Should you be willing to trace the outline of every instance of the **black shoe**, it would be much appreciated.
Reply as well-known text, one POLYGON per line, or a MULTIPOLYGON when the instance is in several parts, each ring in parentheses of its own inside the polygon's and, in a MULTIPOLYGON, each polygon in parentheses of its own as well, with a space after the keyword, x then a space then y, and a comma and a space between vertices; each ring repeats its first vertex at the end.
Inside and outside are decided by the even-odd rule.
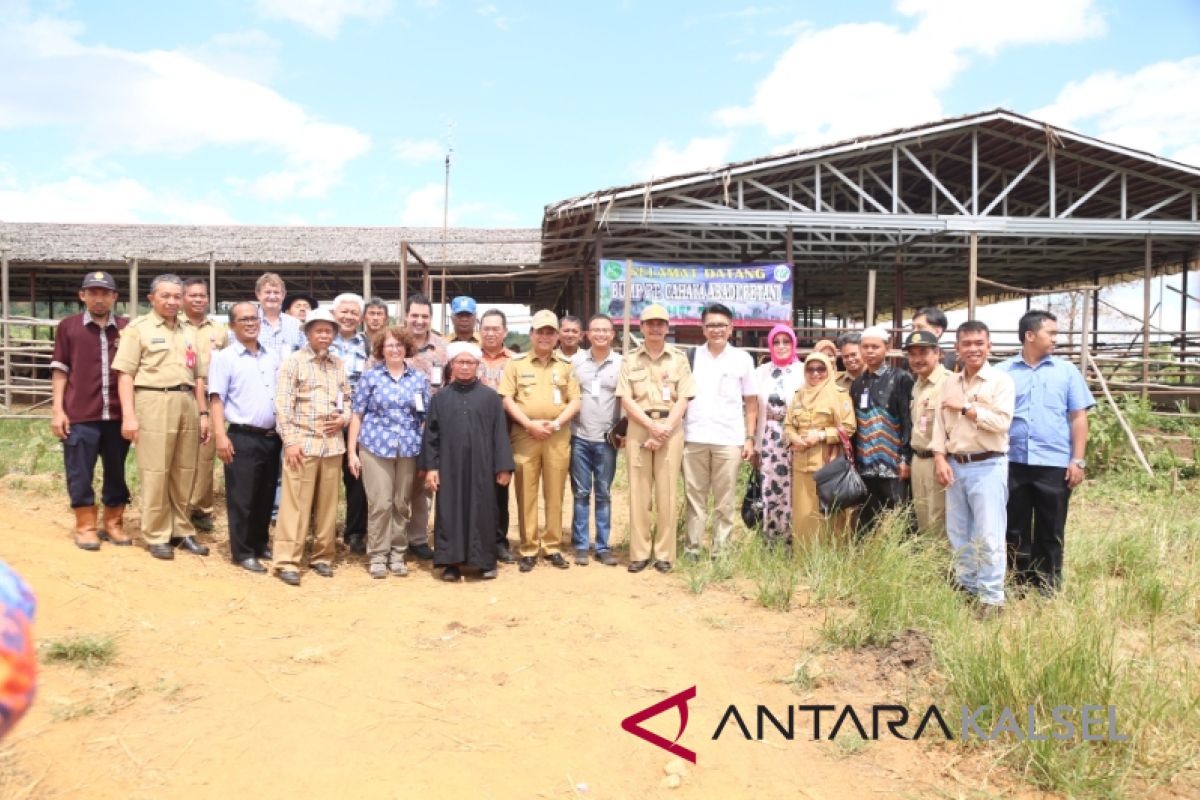
POLYGON ((248 571, 255 573, 266 573, 267 571, 266 567, 259 562, 257 558, 251 557, 237 562, 238 566, 248 571))
POLYGON ((310 564, 311 571, 322 577, 329 578, 333 577, 333 569, 329 564, 323 563, 310 564))
POLYGON ((568 569, 570 565, 568 561, 563 557, 561 553, 555 553, 546 557, 546 560, 555 567, 561 569, 568 569))
POLYGON ((519 561, 520 565, 519 568, 520 572, 528 572, 533 570, 536 565, 536 559, 533 557, 521 557, 519 561))
POLYGON ((660 560, 655 562, 654 567, 656 570, 663 574, 669 573, 672 568, 672 564, 668 561, 660 560))
POLYGON ((609 566, 616 566, 620 563, 614 554, 608 550, 600 551, 594 554, 595 559, 604 565, 609 566))
POLYGON ((484 580, 492 580, 498 578, 498 570, 495 568, 491 568, 493 569, 486 570, 481 573, 481 578, 484 580))
POLYGON ((262 550, 258 555, 259 558, 269 560, 273 560, 273 556, 271 548, 267 547, 262 550))
POLYGON ((287 570, 276 573, 277 578, 289 586, 300 586, 301 577, 299 572, 291 570, 287 570))
POLYGON ((345 540, 346 545, 350 552, 356 554, 365 554, 366 548, 365 536, 361 534, 354 534, 346 537, 345 540))
POLYGON ((497 560, 502 563, 509 564, 517 563, 517 558, 512 553, 507 544, 506 543, 498 545, 497 552, 497 560))
POLYGON ((210 552, 208 547, 200 543, 192 536, 176 538, 171 540, 171 544, 190 553, 200 556, 207 556, 210 552))
POLYGON ((195 514, 190 517, 190 521, 196 529, 202 532, 211 532, 214 528, 214 519, 211 515, 201 514, 195 514))
POLYGON ((174 559, 174 548, 169 544, 150 544, 148 547, 149 554, 158 559, 166 560, 170 560, 174 559))
POLYGON ((408 552, 412 557, 421 560, 431 560, 434 555, 433 549, 427 544, 414 545, 409 547, 408 552))
POLYGON ((628 571, 632 573, 637 573, 643 571, 649 564, 649 560, 640 560, 638 561, 631 561, 628 566, 628 571))
POLYGON ((441 580, 448 582, 458 582, 461 578, 461 573, 458 567, 453 565, 445 567, 445 568, 441 577, 441 580))

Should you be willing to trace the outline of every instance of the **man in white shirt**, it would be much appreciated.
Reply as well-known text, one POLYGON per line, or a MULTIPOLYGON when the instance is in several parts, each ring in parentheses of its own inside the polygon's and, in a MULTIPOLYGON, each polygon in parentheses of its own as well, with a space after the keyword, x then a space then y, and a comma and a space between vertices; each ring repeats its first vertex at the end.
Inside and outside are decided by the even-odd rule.
POLYGON ((733 312, 726 306, 715 303, 704 308, 702 315, 706 345, 695 349, 692 370, 696 393, 689 404, 685 418, 685 438, 683 468, 687 504, 686 517, 687 544, 685 558, 697 559, 703 542, 708 512, 709 495, 713 496, 715 517, 712 549, 714 556, 725 546, 732 532, 734 522, 735 490, 739 465, 754 456, 758 406, 753 359, 749 354, 728 344, 732 330, 733 312))

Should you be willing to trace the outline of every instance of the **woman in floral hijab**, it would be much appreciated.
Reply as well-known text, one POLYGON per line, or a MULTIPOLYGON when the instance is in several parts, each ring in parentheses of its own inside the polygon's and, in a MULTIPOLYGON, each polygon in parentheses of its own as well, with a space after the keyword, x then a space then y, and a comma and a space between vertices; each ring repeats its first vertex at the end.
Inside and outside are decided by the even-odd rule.
POLYGON ((759 403, 758 426, 758 462, 762 483, 763 514, 762 533, 767 542, 789 542, 792 536, 791 515, 791 456, 783 428, 788 402, 803 383, 803 369, 796 358, 796 336, 789 326, 781 324, 772 328, 767 339, 771 360, 758 368, 756 374, 759 403))

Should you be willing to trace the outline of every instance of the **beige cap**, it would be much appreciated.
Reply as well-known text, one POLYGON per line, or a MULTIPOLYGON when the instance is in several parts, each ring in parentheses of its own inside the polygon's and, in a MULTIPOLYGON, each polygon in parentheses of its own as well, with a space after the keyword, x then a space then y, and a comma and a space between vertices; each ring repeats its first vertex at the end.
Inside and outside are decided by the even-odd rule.
POLYGON ((557 317, 552 311, 544 309, 537 312, 532 316, 531 330, 535 331, 546 327, 550 327, 559 330, 559 322, 557 317))
POLYGON ((645 307, 641 312, 640 317, 640 322, 646 322, 652 320, 661 320, 670 323, 670 317, 666 308, 660 304, 655 303, 645 307))

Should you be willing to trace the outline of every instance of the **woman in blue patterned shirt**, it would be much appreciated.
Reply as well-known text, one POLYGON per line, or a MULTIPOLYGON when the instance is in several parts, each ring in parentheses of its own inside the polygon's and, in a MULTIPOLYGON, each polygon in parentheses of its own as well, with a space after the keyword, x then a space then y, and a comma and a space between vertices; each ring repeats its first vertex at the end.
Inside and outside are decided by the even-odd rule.
POLYGON ((402 326, 389 327, 373 342, 374 365, 362 373, 354 393, 348 439, 347 466, 356 477, 361 476, 368 500, 368 528, 367 549, 369 574, 374 578, 385 578, 389 570, 396 576, 408 575, 404 558, 408 543, 407 528, 411 510, 410 500, 416 469, 416 460, 421 448, 424 421, 431 397, 428 381, 423 374, 407 365, 406 360, 415 350, 412 337, 402 326))

